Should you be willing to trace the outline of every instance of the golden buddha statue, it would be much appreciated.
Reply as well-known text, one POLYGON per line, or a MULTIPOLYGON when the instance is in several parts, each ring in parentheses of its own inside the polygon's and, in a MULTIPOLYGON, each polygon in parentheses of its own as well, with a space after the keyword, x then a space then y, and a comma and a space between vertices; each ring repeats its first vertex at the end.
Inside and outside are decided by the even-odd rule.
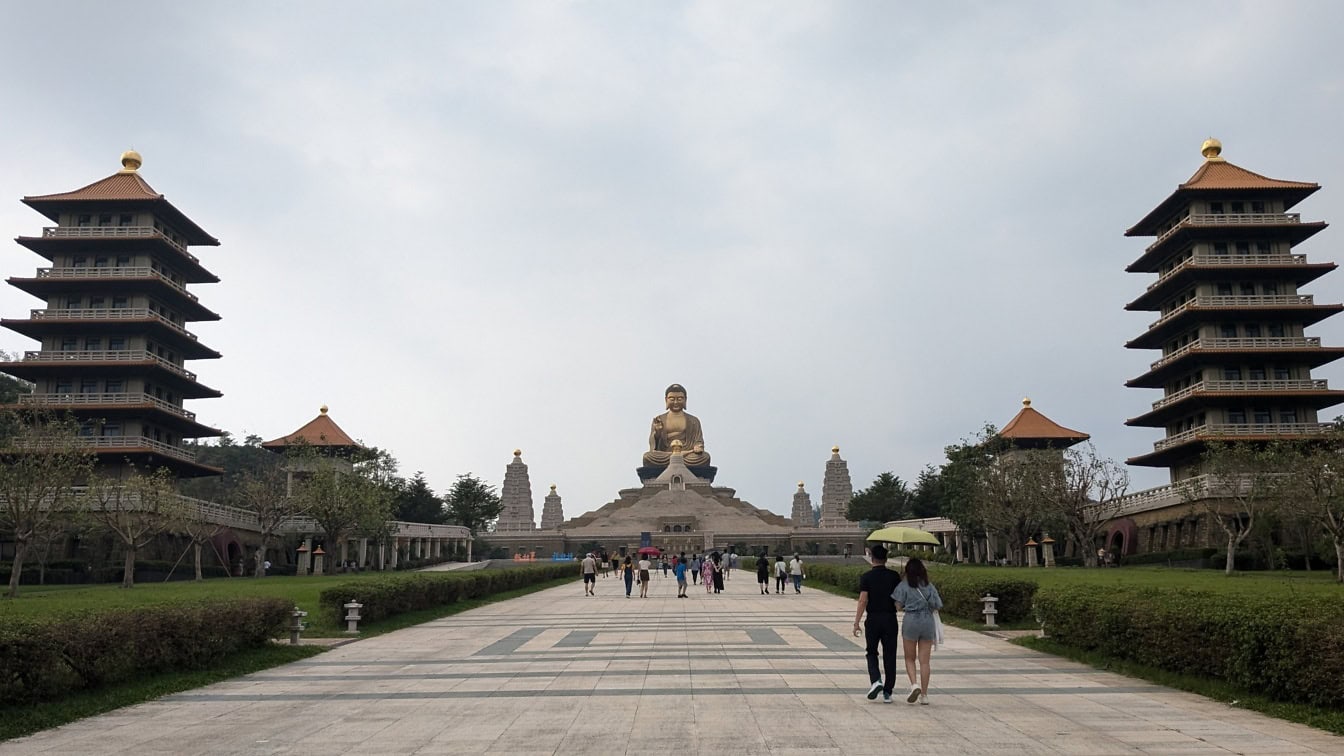
POLYGON ((686 390, 680 384, 673 384, 665 390, 665 404, 667 411, 652 420, 649 444, 650 450, 643 455, 643 463, 647 466, 665 467, 669 463, 673 449, 673 442, 680 442, 680 453, 686 466, 696 467, 710 464, 710 456, 704 449, 703 433, 698 419, 684 411, 686 404, 686 390))

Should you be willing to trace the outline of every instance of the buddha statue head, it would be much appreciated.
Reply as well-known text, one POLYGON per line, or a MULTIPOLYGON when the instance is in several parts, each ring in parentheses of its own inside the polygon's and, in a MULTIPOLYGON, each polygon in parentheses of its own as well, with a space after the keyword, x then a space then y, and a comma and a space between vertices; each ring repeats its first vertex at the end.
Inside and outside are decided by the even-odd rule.
POLYGON ((679 384, 671 384, 665 391, 665 403, 666 409, 672 412, 680 412, 684 410, 686 406, 686 390, 679 384))

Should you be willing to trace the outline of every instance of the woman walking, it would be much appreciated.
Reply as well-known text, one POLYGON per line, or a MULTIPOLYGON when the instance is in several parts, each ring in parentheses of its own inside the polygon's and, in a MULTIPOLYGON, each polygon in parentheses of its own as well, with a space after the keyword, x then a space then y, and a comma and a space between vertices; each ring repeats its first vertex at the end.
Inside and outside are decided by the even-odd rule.
POLYGON ((756 561, 756 571, 761 595, 769 595, 770 570, 771 571, 770 563, 765 555, 760 555, 756 561))
POLYGON ((911 685, 907 702, 928 705, 927 693, 931 674, 930 655, 936 636, 936 627, 933 612, 942 608, 943 603, 936 587, 930 583, 927 571, 921 560, 912 557, 906 565, 904 578, 891 595, 892 600, 905 611, 904 621, 901 626, 906 673, 911 685), (916 682, 916 657, 918 661, 919 682, 916 682))
POLYGON ((633 566, 631 557, 626 556, 622 564, 622 570, 625 586, 625 594, 627 598, 631 597, 633 582, 633 566))
POLYGON ((651 563, 647 558, 641 557, 638 564, 640 587, 640 598, 648 598, 648 587, 650 576, 651 563))
POLYGON ((713 592, 713 583, 714 577, 713 560, 711 555, 706 555, 702 561, 701 572, 702 582, 706 590, 707 594, 713 592))
POLYGON ((712 556, 712 572, 714 593, 718 594, 722 592, 724 588, 724 557, 716 551, 712 556))
POLYGON ((774 568, 776 578, 775 587, 775 593, 782 595, 787 582, 787 566, 783 559, 782 555, 777 555, 774 568))

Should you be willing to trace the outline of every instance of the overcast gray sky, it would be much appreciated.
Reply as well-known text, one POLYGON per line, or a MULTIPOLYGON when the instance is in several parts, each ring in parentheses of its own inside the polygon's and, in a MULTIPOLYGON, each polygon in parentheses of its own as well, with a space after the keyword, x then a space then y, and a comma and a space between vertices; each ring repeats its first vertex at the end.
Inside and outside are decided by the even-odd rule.
MULTIPOLYGON (((223 282, 195 290, 224 320, 192 328, 224 358, 189 365, 226 397, 191 403, 205 423, 273 439, 307 422, 324 402, 349 434, 389 450, 441 492, 467 471, 498 485, 515 446, 529 463, 538 517, 547 484, 558 483, 568 517, 596 508, 631 486, 666 384, 684 383, 723 484, 754 504, 787 515, 798 479, 818 498, 829 447, 839 443, 857 489, 888 469, 910 480, 948 444, 1014 416, 1024 395, 1056 422, 1091 433, 1101 454, 1121 460, 1150 450, 1161 431, 1123 426, 1160 394, 1122 386, 1157 355, 1123 348, 1153 317, 1122 310, 1151 280, 1124 270, 1148 242, 1121 234, 1198 168, 1203 138, 1220 137, 1229 161, 1272 177, 1320 182, 1324 189, 1299 206, 1304 218, 1344 223, 1344 160, 1338 145, 1344 102, 1344 2, 1172 3, 612 2, 567 3, 6 2, 0 10, 0 137, 10 156, 0 174, 0 236, 36 235, 46 220, 18 202, 20 196, 70 190, 115 172, 123 149, 140 150, 148 182, 223 243, 195 251, 223 282)), ((0 258, 5 275, 31 275, 42 259, 8 241, 0 258)), ((1299 248, 1314 259, 1339 260, 1340 231, 1331 229, 1299 248)), ((16 318, 39 302, 4 286, 0 313, 16 318)), ((1344 273, 1310 285, 1319 302, 1344 299, 1344 273)), ((1165 470, 1133 468, 1134 489, 1165 483, 1165 470)), ((1344 345, 1344 317, 1308 332, 1344 345)), ((32 349, 34 342, 4 330, 0 350, 32 349)), ((1318 373, 1341 384, 1339 364, 1318 373)))

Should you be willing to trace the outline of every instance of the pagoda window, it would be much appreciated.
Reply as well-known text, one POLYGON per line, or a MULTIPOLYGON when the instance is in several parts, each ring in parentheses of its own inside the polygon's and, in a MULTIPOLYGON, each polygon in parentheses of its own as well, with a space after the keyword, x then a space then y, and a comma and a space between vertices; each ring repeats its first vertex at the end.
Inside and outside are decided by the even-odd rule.
POLYGON ((1255 381, 1263 381, 1266 377, 1266 370, 1262 367, 1253 367, 1248 369, 1248 380, 1255 381))
POLYGON ((1256 293, 1256 287, 1254 283, 1250 282, 1242 282, 1240 285, 1240 293, 1244 296, 1254 296, 1256 293))
POLYGON ((1262 214, 1266 212, 1265 203, 1262 201, 1252 201, 1250 204, 1252 213, 1258 214, 1262 214))
POLYGON ((1235 242, 1235 250, 1238 255, 1250 255, 1250 242, 1235 242))
POLYGON ((123 426, 119 423, 104 423, 100 429, 100 435, 104 437, 119 437, 123 435, 123 426))
POLYGON ((1233 288, 1231 283, 1225 282, 1217 283, 1217 294, 1221 296, 1231 296, 1233 293, 1233 288))
POLYGON ((71 266, 77 268, 87 267, 87 257, 81 255, 79 256, 75 256, 71 258, 71 266))
POLYGON ((1272 418, 1272 414, 1270 410, 1266 408, 1256 408, 1253 412, 1253 422, 1256 424, 1269 424, 1273 422, 1272 418))
POLYGON ((116 337, 114 338, 109 338, 108 345, 108 349, 114 351, 126 350, 126 341, 124 337, 116 337))
POLYGON ((1279 411, 1279 423, 1292 424, 1298 422, 1296 410, 1285 409, 1279 411))
POLYGON ((1274 376, 1275 380, 1290 380, 1292 377, 1292 373, 1291 368, 1279 366, 1274 368, 1274 376))
POLYGON ((123 296, 114 296, 112 299, 112 308, 117 309, 127 308, 129 305, 129 301, 127 297, 123 296))
POLYGON ((57 379, 54 384, 53 394, 70 394, 74 393, 73 388, 73 380, 69 379, 57 379))
POLYGON ((128 267, 131 263, 131 257, 127 255, 121 255, 116 257, 115 263, 115 267, 128 267))
POLYGON ((1243 214, 1245 211, 1245 206, 1243 202, 1231 202, 1229 208, 1230 212, 1233 214, 1243 214))
POLYGON ((80 422, 79 427, 79 435, 83 437, 90 437, 94 435, 95 425, 94 420, 85 420, 80 422))
POLYGON ((1246 324, 1244 327, 1245 336, 1249 338, 1257 338, 1261 337, 1261 328, 1259 324, 1246 324))
POLYGON ((1238 330, 1236 324, 1222 324, 1220 327, 1220 336, 1223 338, 1237 338, 1238 334, 1238 330))
POLYGON ((99 381, 96 379, 81 379, 79 393, 84 394, 99 393, 99 381))
POLYGON ((118 225, 123 227, 132 226, 134 223, 134 216, 131 214, 119 214, 118 225))
POLYGON ((1246 415, 1244 409, 1230 409, 1226 411, 1227 423, 1238 424, 1245 424, 1246 420, 1246 415))
POLYGON ((1212 214, 1224 214, 1224 206, 1222 202, 1211 202, 1209 206, 1209 212, 1212 214))
POLYGON ((1222 242, 1217 242, 1213 244, 1214 254, 1222 256, 1228 255, 1228 247, 1226 243, 1222 242))
POLYGON ((79 227, 87 227, 92 225, 92 217, 88 214, 82 214, 77 216, 77 221, 76 225, 79 227))
POLYGON ((1267 255, 1272 253, 1273 248, 1271 243, 1267 241, 1257 241, 1255 244, 1257 254, 1267 255))
POLYGON ((1242 375, 1240 367, 1228 367, 1223 369, 1223 380, 1234 381, 1241 380, 1242 375))
POLYGON ((67 337, 62 340, 60 349, 63 351, 77 351, 79 348, 78 339, 74 337, 67 337))
POLYGON ((112 214, 100 214, 98 218, 98 226, 103 227, 112 225, 112 214))
POLYGON ((111 379, 106 381, 105 386, 105 393, 121 393, 125 392, 125 384, 123 380, 117 379, 111 379))
POLYGON ((67 309, 78 309, 82 308, 82 297, 68 297, 66 305, 67 309))
POLYGON ((99 268, 103 268, 108 267, 109 263, 109 258, 105 256, 99 256, 95 258, 94 263, 94 267, 99 268))
POLYGON ((101 308, 105 306, 106 300, 104 297, 90 297, 89 302, 89 308, 101 308))
POLYGON ((84 348, 89 351, 99 351, 102 347, 102 340, 98 337, 90 337, 85 340, 84 348))
POLYGON ((1279 323, 1272 323, 1267 326, 1267 332, 1270 337, 1285 337, 1285 328, 1283 324, 1279 323))
POLYGON ((1262 284, 1262 293, 1268 295, 1276 295, 1279 293, 1278 284, 1275 282, 1269 282, 1262 284))

